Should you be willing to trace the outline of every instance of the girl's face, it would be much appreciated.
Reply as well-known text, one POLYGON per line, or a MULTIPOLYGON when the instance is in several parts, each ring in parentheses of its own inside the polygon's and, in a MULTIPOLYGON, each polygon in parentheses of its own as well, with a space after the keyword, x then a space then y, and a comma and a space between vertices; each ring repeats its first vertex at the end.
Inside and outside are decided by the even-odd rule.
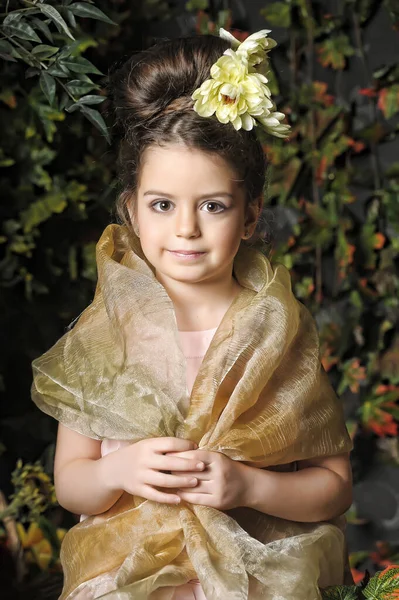
POLYGON ((217 155, 211 155, 182 146, 173 145, 166 147, 152 147, 146 150, 136 197, 134 222, 139 231, 142 250, 155 269, 157 279, 166 285, 169 279, 187 283, 220 282, 225 277, 231 279, 233 262, 245 230, 245 192, 231 167, 217 155), (199 253, 191 256, 179 256, 178 250, 199 253))

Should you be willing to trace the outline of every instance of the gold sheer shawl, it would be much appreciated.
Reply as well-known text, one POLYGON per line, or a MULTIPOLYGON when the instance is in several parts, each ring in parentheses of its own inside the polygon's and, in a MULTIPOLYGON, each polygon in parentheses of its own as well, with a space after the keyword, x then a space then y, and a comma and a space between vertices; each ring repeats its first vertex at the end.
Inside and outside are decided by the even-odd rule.
MULTIPOLYGON (((94 299, 73 327, 47 352, 33 362, 32 398, 39 408, 72 429, 92 438, 135 441, 160 436, 176 436, 197 442, 200 448, 215 451, 258 468, 290 464, 299 459, 337 454, 351 450, 352 444, 344 423, 342 408, 320 363, 317 330, 311 315, 292 293, 289 272, 283 265, 273 265, 257 250, 241 246, 234 260, 234 274, 243 288, 224 315, 206 354, 187 402, 184 355, 181 350, 173 304, 141 250, 139 238, 124 226, 108 225, 97 245, 98 282, 94 299)), ((178 506, 157 503, 124 493, 113 507, 101 515, 92 516, 70 529, 62 543, 61 556, 65 579, 61 600, 73 600, 83 589, 91 590, 90 598, 146 600, 161 586, 178 586, 198 576, 208 600, 320 599, 319 587, 343 583, 345 541, 341 522, 299 523, 282 520, 245 507, 226 512, 185 502, 178 506)))

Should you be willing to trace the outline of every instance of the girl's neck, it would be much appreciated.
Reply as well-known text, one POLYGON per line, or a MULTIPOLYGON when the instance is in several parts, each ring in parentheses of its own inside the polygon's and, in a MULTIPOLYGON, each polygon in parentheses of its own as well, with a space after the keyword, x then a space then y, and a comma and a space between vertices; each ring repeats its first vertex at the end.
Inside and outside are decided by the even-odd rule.
POLYGON ((242 291, 242 286, 233 278, 231 287, 228 294, 218 294, 217 290, 212 293, 202 295, 198 294, 188 299, 180 296, 175 297, 167 290, 174 305, 178 330, 183 331, 203 331, 216 328, 218 327, 224 315, 237 295, 242 291))

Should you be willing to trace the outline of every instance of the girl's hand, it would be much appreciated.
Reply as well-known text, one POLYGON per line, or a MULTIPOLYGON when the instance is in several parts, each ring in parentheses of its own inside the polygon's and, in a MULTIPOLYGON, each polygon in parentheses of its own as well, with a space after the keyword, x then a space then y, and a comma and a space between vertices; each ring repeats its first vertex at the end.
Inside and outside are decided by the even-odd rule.
POLYGON ((161 437, 145 439, 112 452, 101 459, 103 465, 102 476, 111 490, 123 490, 128 493, 161 503, 178 504, 180 499, 173 488, 194 487, 197 483, 197 475, 205 466, 198 457, 185 455, 185 451, 196 449, 196 444, 188 440, 171 437, 161 437), (172 456, 169 452, 175 452, 177 456, 172 456))
MULTIPOLYGON (((199 504, 215 508, 219 510, 226 510, 240 506, 246 506, 246 500, 251 484, 251 468, 238 461, 233 460, 221 453, 217 452, 201 450, 193 450, 195 451, 176 452, 167 453, 171 456, 193 459, 195 463, 200 460, 204 462, 207 467, 201 472, 195 474, 199 484, 192 490, 177 489, 177 493, 182 499, 194 504, 199 504)), ((183 481, 186 477, 194 474, 189 472, 171 472, 183 481)), ((182 484, 181 488, 186 487, 182 484)))

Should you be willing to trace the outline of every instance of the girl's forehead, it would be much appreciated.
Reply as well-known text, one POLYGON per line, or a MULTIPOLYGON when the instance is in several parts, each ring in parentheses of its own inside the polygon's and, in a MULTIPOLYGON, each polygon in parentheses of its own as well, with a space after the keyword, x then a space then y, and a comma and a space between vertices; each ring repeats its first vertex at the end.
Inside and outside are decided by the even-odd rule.
POLYGON ((216 153, 207 153, 199 149, 178 145, 161 146, 147 148, 142 158, 140 183, 142 188, 155 178, 161 178, 164 180, 173 180, 182 184, 192 182, 206 184, 215 180, 222 181, 227 185, 236 186, 239 180, 234 170, 221 156, 216 153))

